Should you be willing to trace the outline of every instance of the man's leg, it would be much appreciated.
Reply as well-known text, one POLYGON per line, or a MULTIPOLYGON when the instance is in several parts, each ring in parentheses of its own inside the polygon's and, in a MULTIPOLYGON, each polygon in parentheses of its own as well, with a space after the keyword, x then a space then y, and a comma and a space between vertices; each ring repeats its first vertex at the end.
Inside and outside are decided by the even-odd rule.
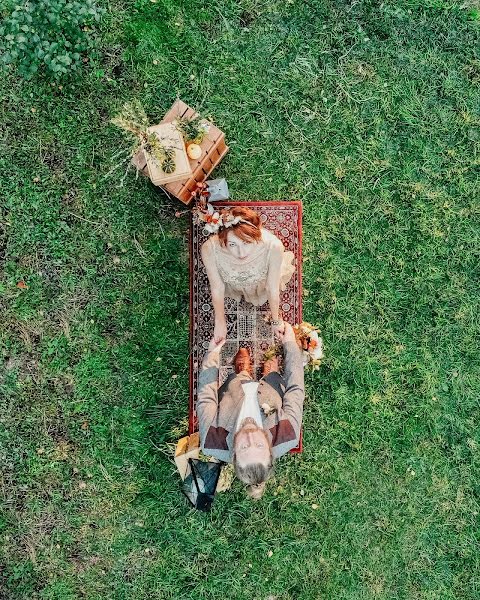
POLYGON ((279 395, 282 399, 286 388, 286 383, 279 371, 278 357, 274 357, 265 361, 263 367, 263 375, 262 380, 266 381, 279 395))
POLYGON ((282 399, 286 388, 286 384, 281 374, 277 371, 272 371, 261 379, 266 382, 278 393, 282 399))
POLYGON ((238 374, 244 371, 248 372, 251 378, 253 376, 253 372, 249 350, 246 348, 239 348, 233 360, 233 363, 235 371, 238 374))

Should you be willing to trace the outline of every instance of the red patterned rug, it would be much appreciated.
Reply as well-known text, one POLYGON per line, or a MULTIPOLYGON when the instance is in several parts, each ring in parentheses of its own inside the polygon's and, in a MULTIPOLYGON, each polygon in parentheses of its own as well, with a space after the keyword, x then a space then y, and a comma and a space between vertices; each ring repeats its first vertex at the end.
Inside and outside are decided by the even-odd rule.
MULTIPOLYGON (((189 427, 192 434, 197 428, 196 407, 198 370, 213 333, 214 321, 208 280, 200 252, 201 246, 208 236, 201 225, 192 224, 190 239, 190 298, 191 332, 190 384, 189 427)), ((300 201, 277 202, 226 202, 216 202, 215 207, 247 206, 257 211, 261 216, 263 226, 281 239, 286 249, 294 252, 296 270, 285 291, 281 293, 280 307, 283 318, 292 324, 300 323, 302 319, 302 278, 301 274, 302 260, 302 205, 300 201)), ((222 350, 220 372, 220 384, 224 381, 233 370, 231 362, 240 346, 249 347, 254 361, 254 368, 258 379, 260 375, 263 353, 274 343, 270 326, 264 321, 269 312, 268 303, 260 307, 256 307, 242 299, 241 303, 226 297, 225 302, 225 311, 227 323, 227 341, 222 350)), ((301 443, 299 447, 291 452, 301 452, 301 443)))

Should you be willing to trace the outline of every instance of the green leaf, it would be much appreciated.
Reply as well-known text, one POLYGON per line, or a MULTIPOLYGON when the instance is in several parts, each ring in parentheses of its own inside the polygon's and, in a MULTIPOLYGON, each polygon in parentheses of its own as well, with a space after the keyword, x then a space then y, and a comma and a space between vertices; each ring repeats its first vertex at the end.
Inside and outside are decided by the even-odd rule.
POLYGON ((0 61, 5 64, 15 62, 19 72, 23 75, 37 71, 39 65, 46 65, 51 74, 66 73, 81 63, 81 52, 94 47, 90 26, 85 32, 83 26, 99 20, 99 16, 105 12, 103 8, 98 6, 94 0, 37 0, 33 2, 26 0, 24 4, 18 4, 10 15, 3 19, 0 29, 0 52, 4 51, 0 61))

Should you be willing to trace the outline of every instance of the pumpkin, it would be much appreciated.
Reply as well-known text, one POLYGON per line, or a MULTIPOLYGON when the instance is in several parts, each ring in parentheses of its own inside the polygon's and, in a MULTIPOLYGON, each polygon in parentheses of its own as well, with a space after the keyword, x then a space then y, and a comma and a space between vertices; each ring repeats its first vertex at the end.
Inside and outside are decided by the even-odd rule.
POLYGON ((187 154, 190 159, 195 160, 199 159, 200 158, 202 154, 202 150, 200 146, 198 144, 192 143, 187 146, 187 154))
POLYGON ((164 172, 164 173, 169 174, 173 173, 176 169, 176 165, 174 160, 171 158, 165 158, 165 160, 161 163, 161 167, 164 172))

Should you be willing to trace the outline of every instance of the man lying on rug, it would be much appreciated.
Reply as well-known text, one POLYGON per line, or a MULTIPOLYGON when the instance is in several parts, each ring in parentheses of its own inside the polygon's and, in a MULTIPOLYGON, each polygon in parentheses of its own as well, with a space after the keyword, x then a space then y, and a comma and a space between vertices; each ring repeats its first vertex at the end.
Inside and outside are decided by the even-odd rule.
POLYGON ((197 410, 201 446, 204 453, 225 462, 233 462, 237 477, 247 485, 249 497, 257 499, 263 495, 265 484, 273 470, 273 461, 298 445, 301 428, 304 397, 304 370, 301 353, 295 339, 295 335, 291 325, 285 322, 278 332, 278 336, 283 345, 284 353, 284 373, 282 377, 278 371, 278 362, 275 357, 264 362, 263 375, 259 383, 253 380, 249 351, 244 348, 239 349, 234 359, 235 374, 230 375, 218 390, 220 352, 225 340, 216 345, 213 337, 204 359, 199 377, 197 410))

